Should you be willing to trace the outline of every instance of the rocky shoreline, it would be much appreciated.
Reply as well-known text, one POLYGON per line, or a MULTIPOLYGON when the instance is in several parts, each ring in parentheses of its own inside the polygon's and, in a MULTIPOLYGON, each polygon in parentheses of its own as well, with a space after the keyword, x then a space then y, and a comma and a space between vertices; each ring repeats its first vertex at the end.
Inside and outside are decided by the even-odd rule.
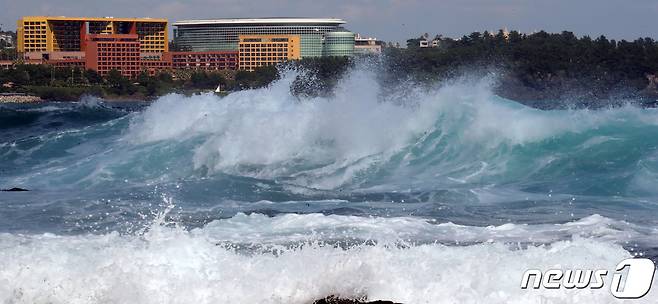
POLYGON ((35 103, 44 101, 40 98, 41 97, 28 95, 21 94, 0 94, 0 103, 35 103))

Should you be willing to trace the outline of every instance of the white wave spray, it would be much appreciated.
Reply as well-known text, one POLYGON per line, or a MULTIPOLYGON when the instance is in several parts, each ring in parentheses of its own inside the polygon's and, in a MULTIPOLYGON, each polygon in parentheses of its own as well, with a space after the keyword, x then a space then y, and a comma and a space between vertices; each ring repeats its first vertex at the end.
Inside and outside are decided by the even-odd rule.
POLYGON ((389 170, 387 183, 402 184, 433 182, 448 183, 463 183, 489 176, 519 179, 566 158, 569 154, 605 145, 616 139, 613 134, 591 134, 616 124, 625 127, 638 121, 654 129, 657 122, 655 112, 630 107, 597 111, 582 110, 544 111, 529 108, 495 96, 492 92, 490 78, 462 79, 428 88, 412 85, 401 88, 396 94, 384 93, 373 72, 366 69, 353 69, 340 81, 331 97, 299 98, 291 94, 290 87, 297 74, 291 72, 285 73, 281 80, 266 88, 237 92, 222 98, 209 94, 186 98, 178 95, 164 96, 134 120, 126 137, 132 143, 149 144, 165 141, 186 141, 196 138, 201 141, 194 149, 193 164, 196 169, 267 179, 285 179, 294 184, 321 189, 334 189, 347 186, 357 188, 381 169, 389 170), (521 160, 531 162, 519 169, 514 151, 569 136, 581 136, 556 152, 553 148, 535 148, 536 157, 521 160))
MULTIPOLYGON (((49 234, 28 236, 0 234, 0 300, 9 303, 271 303, 306 304, 329 295, 351 298, 367 298, 371 300, 390 300, 409 303, 616 303, 607 290, 521 290, 519 284, 522 274, 527 268, 540 269, 564 268, 569 269, 613 269, 617 262, 630 255, 620 247, 606 242, 574 236, 573 240, 555 242, 551 245, 517 248, 494 241, 464 246, 447 246, 435 243, 405 245, 403 238, 435 237, 463 239, 499 236, 511 236, 528 239, 558 229, 576 232, 584 226, 609 224, 609 220, 598 217, 561 227, 546 228, 507 226, 480 228, 447 224, 436 226, 419 219, 407 218, 370 218, 312 215, 288 215, 272 218, 259 215, 239 215, 232 219, 217 221, 205 227, 189 231, 167 225, 162 215, 143 235, 125 236, 114 233, 103 235, 59 236, 49 234), (377 243, 361 245, 357 242, 345 248, 310 241, 333 237, 367 237, 377 243)), ((658 299, 658 294, 654 291, 638 303, 648 303, 658 299)))

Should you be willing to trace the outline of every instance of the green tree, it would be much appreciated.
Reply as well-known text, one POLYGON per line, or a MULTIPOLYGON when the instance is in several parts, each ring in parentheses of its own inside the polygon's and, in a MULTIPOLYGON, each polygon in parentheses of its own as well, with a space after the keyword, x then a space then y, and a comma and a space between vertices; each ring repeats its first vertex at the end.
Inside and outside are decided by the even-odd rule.
POLYGON ((196 71, 191 74, 190 79, 190 85, 192 88, 201 89, 207 88, 208 79, 208 75, 205 72, 201 71, 196 71))
POLYGON ((103 82, 103 78, 98 72, 94 70, 89 69, 84 71, 84 76, 90 84, 102 84, 103 82))
POLYGON ((278 78, 278 69, 274 66, 265 66, 257 68, 253 71, 238 71, 235 76, 236 87, 243 89, 246 88, 257 88, 266 86, 278 78))
POLYGON ((108 72, 108 74, 105 79, 107 83, 110 88, 110 92, 117 95, 131 95, 137 92, 137 89, 128 78, 124 77, 117 69, 113 69, 108 72))
POLYGON ((420 41, 425 40, 425 38, 421 36, 422 37, 409 39, 406 42, 407 48, 410 49, 416 49, 420 48, 420 41))

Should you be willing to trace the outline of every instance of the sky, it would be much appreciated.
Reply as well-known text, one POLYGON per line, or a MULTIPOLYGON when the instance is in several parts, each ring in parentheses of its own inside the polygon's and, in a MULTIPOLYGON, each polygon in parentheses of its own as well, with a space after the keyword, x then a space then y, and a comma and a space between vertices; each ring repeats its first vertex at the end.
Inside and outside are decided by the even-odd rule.
POLYGON ((243 17, 333 17, 345 19, 347 23, 345 27, 354 32, 384 40, 402 42, 409 38, 417 37, 424 33, 435 34, 456 38, 474 31, 495 30, 503 28, 528 33, 539 30, 551 32, 572 31, 578 35, 598 36, 603 34, 610 38, 632 40, 639 37, 651 37, 658 40, 658 0, 432 0, 343 0, 323 1, 291 0, 75 0, 0 0, 0 27, 15 31, 17 19, 25 15, 144 17, 168 18, 170 22, 186 19, 236 18, 243 17))

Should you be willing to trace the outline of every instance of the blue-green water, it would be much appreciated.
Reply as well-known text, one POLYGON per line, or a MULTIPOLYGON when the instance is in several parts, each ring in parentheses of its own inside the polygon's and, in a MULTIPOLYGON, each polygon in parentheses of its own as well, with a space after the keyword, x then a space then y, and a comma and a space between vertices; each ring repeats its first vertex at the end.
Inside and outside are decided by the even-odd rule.
MULTIPOLYGON (((210 94, 188 97, 171 94, 151 104, 107 104, 91 99, 78 103, 0 106, 0 188, 22 187, 30 192, 0 192, 0 300, 30 303, 100 302, 197 303, 305 303, 330 294, 417 303, 464 302, 482 303, 531 302, 547 296, 557 303, 613 302, 611 295, 591 290, 523 291, 516 287, 524 268, 557 265, 613 267, 619 259, 633 254, 654 255, 658 230, 658 111, 629 106, 612 109, 541 111, 492 95, 487 81, 459 81, 430 88, 405 87, 395 94, 383 93, 371 73, 354 70, 337 88, 332 98, 300 99, 289 94, 291 74, 267 88, 233 93, 222 98, 210 94), (475 283, 473 273, 497 274, 503 277, 475 283), (462 299, 454 290, 466 291, 470 296, 462 299)), ((644 300, 657 299, 653 291, 644 300)))

